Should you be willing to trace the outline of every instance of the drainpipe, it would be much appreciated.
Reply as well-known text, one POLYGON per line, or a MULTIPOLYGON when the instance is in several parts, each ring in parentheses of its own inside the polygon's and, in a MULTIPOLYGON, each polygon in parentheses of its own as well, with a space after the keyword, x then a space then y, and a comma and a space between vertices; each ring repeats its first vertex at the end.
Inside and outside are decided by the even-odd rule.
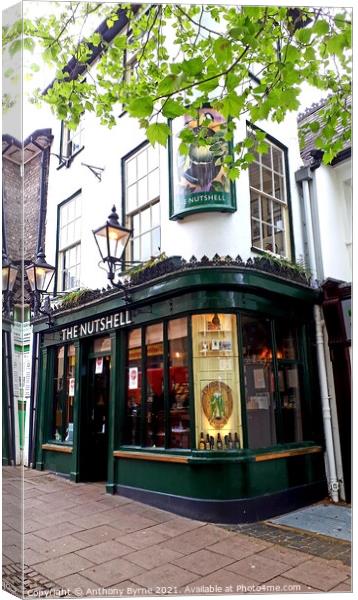
POLYGON ((314 309, 314 313, 316 329, 316 339, 319 377, 321 396, 324 431, 326 446, 326 450, 328 462, 329 478, 328 487, 329 493, 333 502, 339 502, 339 485, 337 477, 334 449, 330 403, 327 381, 327 375, 324 348, 324 340, 323 331, 324 321, 321 316, 321 310, 319 306, 315 304, 314 309))
MULTIPOLYGON (((321 400, 327 461, 328 463, 328 488, 329 494, 333 502, 339 502, 339 484, 337 475, 332 427, 332 420, 328 387, 328 378, 325 358, 324 339, 323 331, 324 321, 322 318, 320 305, 316 304, 314 307, 314 314, 316 334, 317 357, 321 400)), ((309 182, 313 179, 311 168, 305 167, 296 172, 296 182, 302 184, 302 191, 306 229, 306 236, 308 251, 309 266, 315 277, 322 277, 322 273, 317 273, 317 266, 315 240, 313 229, 313 223, 309 182)))

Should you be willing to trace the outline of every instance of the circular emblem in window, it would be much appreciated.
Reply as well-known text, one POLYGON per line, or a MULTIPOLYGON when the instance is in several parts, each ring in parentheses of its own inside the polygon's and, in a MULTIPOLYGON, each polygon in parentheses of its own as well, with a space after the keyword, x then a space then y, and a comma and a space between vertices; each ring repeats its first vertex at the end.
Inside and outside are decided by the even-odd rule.
POLYGON ((213 381, 204 387, 201 394, 201 400, 203 411, 209 422, 215 429, 221 429, 227 422, 232 414, 233 404, 232 390, 228 385, 220 381, 213 381))

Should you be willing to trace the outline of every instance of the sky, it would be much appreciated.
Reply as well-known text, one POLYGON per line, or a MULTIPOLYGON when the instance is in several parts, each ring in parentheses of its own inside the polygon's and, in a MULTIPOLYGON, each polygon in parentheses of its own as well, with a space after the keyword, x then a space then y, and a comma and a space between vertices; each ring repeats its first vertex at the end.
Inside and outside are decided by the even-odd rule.
MULTIPOLYGON (((31 94, 32 89, 39 87, 43 90, 53 79, 55 71, 51 72, 47 66, 43 65, 39 52, 35 53, 31 56, 26 52, 24 68, 23 93, 23 134, 25 138, 37 129, 42 128, 50 127, 53 122, 53 117, 48 105, 44 104, 39 108, 31 104, 28 99, 31 94), (34 62, 38 62, 41 67, 39 72, 29 81, 26 74, 29 73, 29 65, 34 62)), ((25 0, 23 4, 24 6, 24 13, 31 18, 31 15, 47 14, 53 11, 54 2, 25 0)), ((322 92, 305 84, 302 88, 302 92, 300 96, 301 107, 300 112, 310 106, 315 102, 319 102, 323 97, 322 92)), ((21 137, 21 123, 19 119, 19 103, 6 116, 7 122, 7 127, 15 137, 21 137)), ((12 95, 17 95, 20 103, 21 93, 18 81, 12 89, 10 84, 6 79, 3 85, 3 90, 8 91, 12 95)), ((19 67, 19 55, 17 54, 12 60, 7 58, 5 68, 11 67, 15 69, 19 67)), ((314 3, 315 6, 319 5, 324 6, 343 6, 348 3, 336 2, 314 3)), ((3 0, 4 7, 15 5, 11 0, 3 0)), ((99 24, 98 17, 93 23, 93 29, 99 24)), ((226 0, 224 4, 238 4, 234 1, 226 0)), ((288 5, 291 3, 283 2, 276 2, 274 4, 279 4, 288 5)), ((212 1, 208 0, 207 3, 218 4, 217 0, 212 1)), ((242 2, 239 4, 253 4, 253 2, 242 2)), ((260 4, 272 4, 268 2, 260 2, 260 4)), ((306 1, 305 6, 312 4, 306 1)))

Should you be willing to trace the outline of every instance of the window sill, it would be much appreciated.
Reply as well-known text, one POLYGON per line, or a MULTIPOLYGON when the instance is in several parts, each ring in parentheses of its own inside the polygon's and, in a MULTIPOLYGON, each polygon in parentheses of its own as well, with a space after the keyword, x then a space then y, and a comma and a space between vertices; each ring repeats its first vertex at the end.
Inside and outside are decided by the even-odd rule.
POLYGON ((290 258, 287 256, 283 256, 279 254, 272 252, 268 250, 264 250, 257 247, 252 246, 251 248, 251 252, 264 256, 272 257, 276 259, 281 260, 290 261, 290 258))
POLYGON ((64 443, 44 443, 46 444, 42 444, 42 449, 47 451, 51 451, 65 453, 72 454, 73 450, 73 446, 71 445, 67 445, 64 443))

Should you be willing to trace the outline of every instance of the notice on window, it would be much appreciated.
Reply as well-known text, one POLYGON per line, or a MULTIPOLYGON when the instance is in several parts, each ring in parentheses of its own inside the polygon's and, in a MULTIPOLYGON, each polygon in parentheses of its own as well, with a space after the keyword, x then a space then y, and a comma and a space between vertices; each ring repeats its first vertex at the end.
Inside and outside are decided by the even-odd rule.
POLYGON ((255 368, 253 372, 254 380, 254 385, 255 389, 265 389, 266 387, 265 381, 264 370, 260 368, 255 368))
POLYGON ((129 368, 129 377, 128 388, 132 390, 134 389, 138 389, 138 367, 133 367, 129 368))
POLYGON ((97 360, 96 361, 95 374, 102 374, 103 372, 103 357, 99 357, 95 359, 97 360))
POLYGON ((69 389, 68 393, 70 397, 74 397, 75 393, 75 378, 70 378, 69 381, 69 389))

